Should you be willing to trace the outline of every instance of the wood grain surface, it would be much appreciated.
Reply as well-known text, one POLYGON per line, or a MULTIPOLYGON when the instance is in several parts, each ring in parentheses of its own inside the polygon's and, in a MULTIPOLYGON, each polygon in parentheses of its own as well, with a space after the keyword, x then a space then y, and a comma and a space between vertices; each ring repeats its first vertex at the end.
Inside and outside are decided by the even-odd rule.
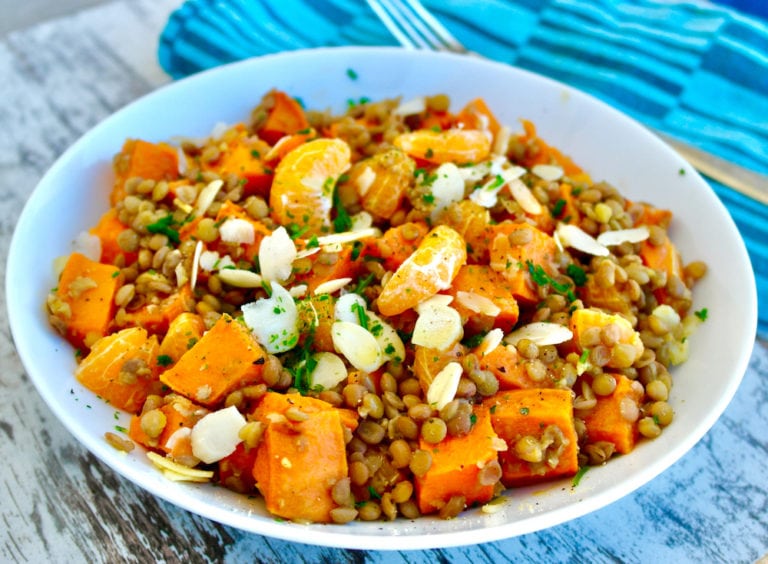
MULTIPOLYGON (((391 562, 414 563, 451 562, 756 562, 768 551, 768 346, 758 342, 745 380, 724 416, 693 450, 657 479, 626 498, 578 520, 534 534, 470 547, 424 551, 351 551, 310 546, 262 537, 217 524, 160 500, 120 477, 84 449, 53 416, 33 387, 16 354, 8 325, 4 286, 0 288, 0 515, 0 562, 391 562)), ((10 34, 0 45, 0 272, 5 279, 5 264, 14 224, 29 194, 43 173, 72 142, 104 117, 169 80, 156 63, 156 44, 159 31, 178 2, 167 0, 125 1, 112 3, 10 34)))

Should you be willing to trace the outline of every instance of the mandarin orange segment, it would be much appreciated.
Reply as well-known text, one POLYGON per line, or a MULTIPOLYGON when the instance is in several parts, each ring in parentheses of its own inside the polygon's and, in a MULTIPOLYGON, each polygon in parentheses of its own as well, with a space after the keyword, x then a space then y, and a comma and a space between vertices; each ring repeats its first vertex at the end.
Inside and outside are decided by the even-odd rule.
POLYGON ((299 146, 287 154, 277 166, 270 195, 270 204, 273 220, 282 225, 292 225, 311 235, 330 232, 333 191, 339 176, 349 168, 351 156, 350 148, 344 141, 337 139, 316 139, 299 146))
POLYGON ((463 164, 476 163, 486 159, 490 156, 491 143, 489 135, 485 132, 479 130, 461 129, 451 129, 440 131, 422 129, 416 131, 400 134, 393 140, 393 144, 413 157, 437 164, 452 162, 456 164, 463 164))
POLYGON ((439 225, 430 231, 411 255, 400 266, 383 287, 377 301, 379 310, 383 315, 390 316, 397 315, 413 307, 442 290, 448 289, 462 266, 467 261, 466 243, 459 233, 446 225, 439 225))

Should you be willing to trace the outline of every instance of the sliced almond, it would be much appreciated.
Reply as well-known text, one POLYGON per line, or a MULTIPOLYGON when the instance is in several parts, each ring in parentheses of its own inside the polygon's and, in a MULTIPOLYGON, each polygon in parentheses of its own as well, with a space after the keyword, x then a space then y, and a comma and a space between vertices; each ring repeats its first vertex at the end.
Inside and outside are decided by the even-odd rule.
POLYGON ((292 286, 289 290, 289 294, 294 298, 303 298, 307 293, 309 287, 305 284, 298 284, 300 285, 292 286))
POLYGON ((492 152, 497 155, 505 155, 508 147, 511 136, 511 129, 505 125, 500 127, 498 131, 494 140, 492 148, 492 152))
POLYGON ((417 97, 400 104, 400 105, 391 112, 395 115, 404 116, 418 114, 424 112, 426 109, 426 98, 422 96, 423 97, 417 97))
POLYGON ((418 309, 419 315, 416 321, 411 339, 412 343, 418 345, 443 351, 447 350, 463 337, 463 328, 460 315, 456 310, 448 306, 438 305, 425 306, 420 305, 418 309))
POLYGON ((351 282, 352 278, 346 277, 344 278, 334 279, 322 283, 317 286, 314 291, 314 295, 329 294, 335 293, 351 282))
POLYGON ((73 242, 73 252, 79 252, 91 260, 97 262, 101 260, 102 247, 100 238, 86 231, 81 231, 73 242))
POLYGON ((457 291, 456 296, 457 303, 474 312, 494 317, 498 316, 501 310, 491 299, 473 292, 457 291))
POLYGON ((335 349, 340 353, 357 369, 366 372, 372 372, 378 369, 384 362, 385 358, 378 343, 375 338, 370 332, 359 325, 345 321, 335 321, 332 326, 332 338, 335 349))
POLYGON ((221 281, 232 286, 240 288, 254 288, 261 287, 263 283, 263 278, 259 274, 243 269, 228 269, 230 268, 220 270, 218 275, 221 281))
POLYGON ((523 326, 508 334, 504 339, 505 343, 516 346, 519 341, 523 339, 527 339, 538 345, 554 345, 569 341, 573 338, 573 334, 571 330, 564 326, 556 323, 544 322, 534 322, 523 326))
POLYGON ((253 225, 245 219, 237 218, 229 218, 223 222, 219 229, 220 239, 225 242, 241 244, 252 244, 255 240, 255 231, 253 225))
POLYGON ((498 346, 502 343, 504 336, 503 331, 499 328, 494 328, 485 335, 475 351, 482 356, 490 354, 498 346))
POLYGON ((504 452, 508 450, 508 445, 506 441, 500 437, 496 436, 491 438, 491 445, 494 450, 498 452, 504 452))
POLYGON ((458 387, 463 371, 461 364, 457 362, 450 362, 437 374, 429 386, 427 393, 427 403, 436 409, 440 410, 455 398, 458 387))
POLYGON ((211 182, 202 189, 199 194, 195 206, 195 212, 198 217, 203 217, 215 199, 218 193, 224 184, 222 180, 218 179, 211 182))
POLYGON ((366 166, 360 174, 355 180, 355 184, 358 194, 362 197, 364 197, 370 189, 376 179, 376 173, 370 166, 366 166))
POLYGON ((232 406, 207 414, 193 426, 190 437, 193 455, 206 464, 216 462, 230 455, 242 440, 239 436, 240 431, 247 421, 233 404, 232 406))
POLYGON ((542 179, 551 182, 560 180, 563 176, 564 172, 563 168, 557 165, 537 164, 532 167, 531 172, 542 179))
POLYGON ((198 276, 198 272, 200 268, 200 263, 201 257, 204 247, 204 243, 199 240, 196 244, 194 252, 193 257, 191 272, 191 289, 194 290, 195 289, 198 276))
POLYGON ((465 189, 464 180, 458 168, 454 163, 442 163, 434 172, 434 178, 429 186, 430 192, 433 197, 433 207, 431 213, 431 217, 433 221, 451 204, 461 201, 464 197, 465 189))
POLYGON ((404 344, 400 336, 394 328, 380 317, 374 312, 366 310, 366 314, 369 320, 369 326, 371 331, 379 345, 385 358, 397 362, 404 361, 406 353, 404 344))
POLYGON ((331 390, 348 377, 346 366, 341 358, 336 354, 329 352, 318 352, 311 356, 316 363, 315 367, 310 376, 312 387, 319 387, 325 390, 331 390))
POLYGON ((375 228, 368 228, 357 231, 349 231, 322 236, 317 238, 317 240, 320 246, 330 245, 339 243, 340 244, 352 242, 369 237, 377 237, 381 232, 375 228))
POLYGON ((360 307, 364 313, 367 309, 367 305, 363 297, 355 293, 350 292, 339 297, 334 306, 334 316, 336 321, 344 321, 360 325, 359 316, 360 307))
POLYGON ((174 198, 173 203, 175 206, 185 213, 188 214, 192 213, 195 210, 192 206, 183 201, 179 198, 174 198))
POLYGON ((292 266, 297 254, 297 250, 294 242, 290 237, 284 227, 280 226, 261 241, 258 254, 262 277, 266 280, 271 281, 283 282, 291 276, 292 270, 292 266))
POLYGON ((610 231, 606 231, 600 234, 596 239, 599 244, 606 246, 615 246, 620 245, 626 242, 631 243, 638 243, 647 240, 651 234, 647 226, 641 226, 636 228, 610 231))
POLYGON ((556 230, 557 237, 562 245, 596 256, 606 256, 611 253, 605 246, 601 244, 593 237, 577 226, 571 224, 559 223, 556 230))
POLYGON ((531 215, 539 215, 543 212, 543 208, 535 197, 530 189, 519 178, 509 182, 509 190, 513 197, 525 212, 531 215))
POLYGON ((297 252, 296 259, 305 258, 313 255, 320 252, 321 248, 318 246, 315 247, 307 248, 301 250, 297 252))
POLYGON ((195 478, 208 480, 212 478, 214 473, 213 471, 195 469, 175 462, 152 451, 148 451, 147 456, 152 463, 161 470, 167 470, 183 476, 188 476, 191 478, 195 478))

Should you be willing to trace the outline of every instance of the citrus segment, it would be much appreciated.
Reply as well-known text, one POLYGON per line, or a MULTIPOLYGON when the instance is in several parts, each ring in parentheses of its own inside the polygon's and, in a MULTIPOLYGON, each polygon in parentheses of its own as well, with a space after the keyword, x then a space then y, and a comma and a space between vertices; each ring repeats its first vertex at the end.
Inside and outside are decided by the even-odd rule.
POLYGON ((448 226, 440 225, 431 230, 415 250, 400 266, 384 286, 377 300, 379 311, 386 316, 393 316, 413 307, 440 291, 448 288, 467 258, 465 242, 461 235, 448 226))
POLYGON ((287 154, 276 168, 274 179, 270 195, 270 204, 273 220, 282 225, 291 225, 309 234, 320 234, 330 231, 333 191, 339 176, 349 168, 351 156, 349 146, 343 141, 336 139, 317 139, 299 146, 287 154))
POLYGON ((457 164, 475 163, 487 159, 490 154, 491 144, 488 134, 484 131, 464 129, 451 129, 440 131, 422 129, 416 131, 400 134, 394 139, 393 144, 413 157, 425 160, 432 163, 439 164, 450 162, 457 164))

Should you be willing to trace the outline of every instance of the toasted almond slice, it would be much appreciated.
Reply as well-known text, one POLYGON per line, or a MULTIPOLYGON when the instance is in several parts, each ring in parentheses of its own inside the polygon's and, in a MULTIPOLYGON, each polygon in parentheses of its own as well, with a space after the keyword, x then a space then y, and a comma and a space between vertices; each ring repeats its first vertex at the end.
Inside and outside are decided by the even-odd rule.
POLYGON ((169 481, 180 482, 205 483, 209 482, 211 478, 201 478, 189 476, 185 474, 181 474, 176 472, 165 469, 163 469, 162 472, 165 478, 169 480, 169 481))
POLYGON ((336 321, 344 321, 360 325, 359 316, 360 307, 365 313, 367 310, 367 305, 364 298, 358 294, 351 292, 339 297, 334 307, 334 316, 336 321))
POLYGON ((461 364, 455 361, 447 364, 435 377, 429 386, 427 393, 427 403, 431 406, 439 410, 452 401, 455 397, 463 371, 461 364))
POLYGON ((556 323, 544 322, 533 322, 519 328, 506 336, 504 340, 506 344, 516 345, 521 339, 527 339, 538 345, 556 345, 568 341, 573 338, 573 334, 571 330, 564 326, 556 323))
POLYGON ((365 168, 356 179, 355 183, 358 193, 363 198, 367 193, 375 180, 377 175, 371 167, 367 166, 365 168))
POLYGON ((301 250, 297 252, 296 258, 305 258, 313 255, 321 251, 321 248, 318 246, 315 247, 307 248, 301 250))
POLYGON ((295 244, 284 227, 280 226, 274 231, 263 239, 260 245, 258 254, 262 277, 266 280, 272 281, 283 282, 289 278, 292 272, 292 265, 297 255, 297 250, 295 244))
POLYGON ((193 212, 194 208, 190 205, 184 202, 178 198, 174 198, 173 203, 176 207, 183 211, 184 213, 189 214, 193 212))
POLYGON ((223 242, 242 244, 252 244, 255 240, 255 231, 253 225, 245 219, 237 218, 227 218, 222 224, 219 229, 220 238, 223 242))
POLYGON ((380 234, 379 230, 375 228, 369 228, 358 231, 349 231, 322 236, 317 238, 317 240, 320 246, 330 245, 340 243, 348 243, 368 237, 375 237, 380 234))
POLYGON ((204 244, 200 239, 196 244, 196 245, 193 257, 191 273, 191 289, 194 290, 196 286, 197 279, 200 266, 200 261, 204 246, 204 244))
POLYGON ((289 294, 294 298, 301 298, 305 296, 308 290, 308 286, 305 284, 299 284, 301 285, 292 286, 289 290, 289 294))
POLYGON ((511 136, 511 129, 505 125, 500 127, 498 131, 494 140, 492 148, 492 152, 497 155, 505 155, 508 147, 511 136))
POLYGON ((606 256, 611 253, 605 246, 601 244, 593 237, 577 226, 571 224, 559 223, 556 230, 557 235, 561 244, 595 256, 606 256))
POLYGON ((335 349, 346 357, 352 366, 365 372, 372 372, 378 369, 386 360, 377 341, 371 333, 359 325, 346 321, 335 321, 332 326, 332 338, 335 349))
POLYGON ((375 313, 369 310, 365 310, 369 320, 369 326, 383 353, 387 360, 391 360, 399 363, 405 359, 406 353, 404 344, 400 336, 394 328, 375 313))
POLYGON ((414 98, 406 102, 402 103, 391 112, 395 115, 404 116, 418 114, 424 112, 426 109, 426 98, 422 96, 414 98))
POLYGON ((426 308, 436 306, 446 306, 450 305, 453 301, 453 296, 446 294, 436 294, 418 304, 415 308, 417 312, 420 312, 420 308, 426 308))
POLYGON ((557 165, 537 164, 532 167, 531 172, 540 178, 547 181, 553 182, 561 179, 564 173, 563 168, 557 165))
POLYGON ((346 367, 342 359, 336 354, 329 352, 319 352, 312 355, 316 363, 315 367, 310 376, 313 388, 320 387, 325 390, 331 389, 343 381, 347 379, 348 375, 346 367))
POLYGON ((261 287, 264 279, 259 274, 243 269, 232 269, 228 268, 220 270, 218 275, 221 281, 232 286, 240 288, 254 288, 261 287))
POLYGON ((499 328, 495 328, 488 332, 483 338, 476 350, 477 354, 483 356, 491 353, 503 341, 504 335, 503 331, 499 328))
POLYGON ((481 313, 493 317, 498 316, 501 310, 491 299, 473 292, 457 291, 456 296, 456 302, 476 313, 481 313))
POLYGON ((463 328, 460 315, 456 310, 448 306, 440 305, 425 306, 420 305, 418 309, 419 315, 416 321, 411 339, 412 343, 418 345, 443 351, 447 350, 463 337, 463 328))
POLYGON ((198 196, 195 206, 195 212, 198 217, 204 216, 208 209, 215 199, 218 193, 224 184, 222 180, 218 179, 213 181, 212 181, 201 190, 198 196))
POLYGON ((496 436, 491 439, 492 448, 498 452, 503 452, 508 450, 508 445, 506 441, 500 437, 496 436))
POLYGON ((316 287, 314 291, 314 295, 328 294, 332 294, 341 289, 352 281, 352 278, 348 277, 340 278, 327 281, 320 284, 316 287))
POLYGON ((509 189, 513 197, 525 212, 532 215, 540 215, 544 209, 528 187, 518 178, 509 183, 509 189))
POLYGON ((209 479, 213 477, 213 471, 195 469, 177 463, 152 451, 148 451, 147 456, 155 466, 163 470, 168 470, 177 474, 197 478, 209 479))
POLYGON ((368 212, 363 210, 353 215, 350 219, 352 224, 351 231, 361 231, 372 228, 373 223, 373 216, 368 212))
POLYGON ((600 234, 596 239, 598 243, 607 246, 615 246, 626 242, 633 243, 638 243, 648 239, 650 234, 649 230, 647 226, 640 226, 636 228, 610 231, 606 231, 600 234))
POLYGON ((185 270, 183 262, 181 262, 175 267, 174 271, 176 278, 176 283, 178 288, 180 288, 186 284, 189 280, 186 269, 185 270))
POLYGON ((433 197, 433 207, 431 211, 431 217, 433 221, 452 203, 458 202, 464 198, 465 186, 463 177, 455 164, 448 162, 440 165, 434 172, 434 178, 429 186, 430 192, 433 197))

